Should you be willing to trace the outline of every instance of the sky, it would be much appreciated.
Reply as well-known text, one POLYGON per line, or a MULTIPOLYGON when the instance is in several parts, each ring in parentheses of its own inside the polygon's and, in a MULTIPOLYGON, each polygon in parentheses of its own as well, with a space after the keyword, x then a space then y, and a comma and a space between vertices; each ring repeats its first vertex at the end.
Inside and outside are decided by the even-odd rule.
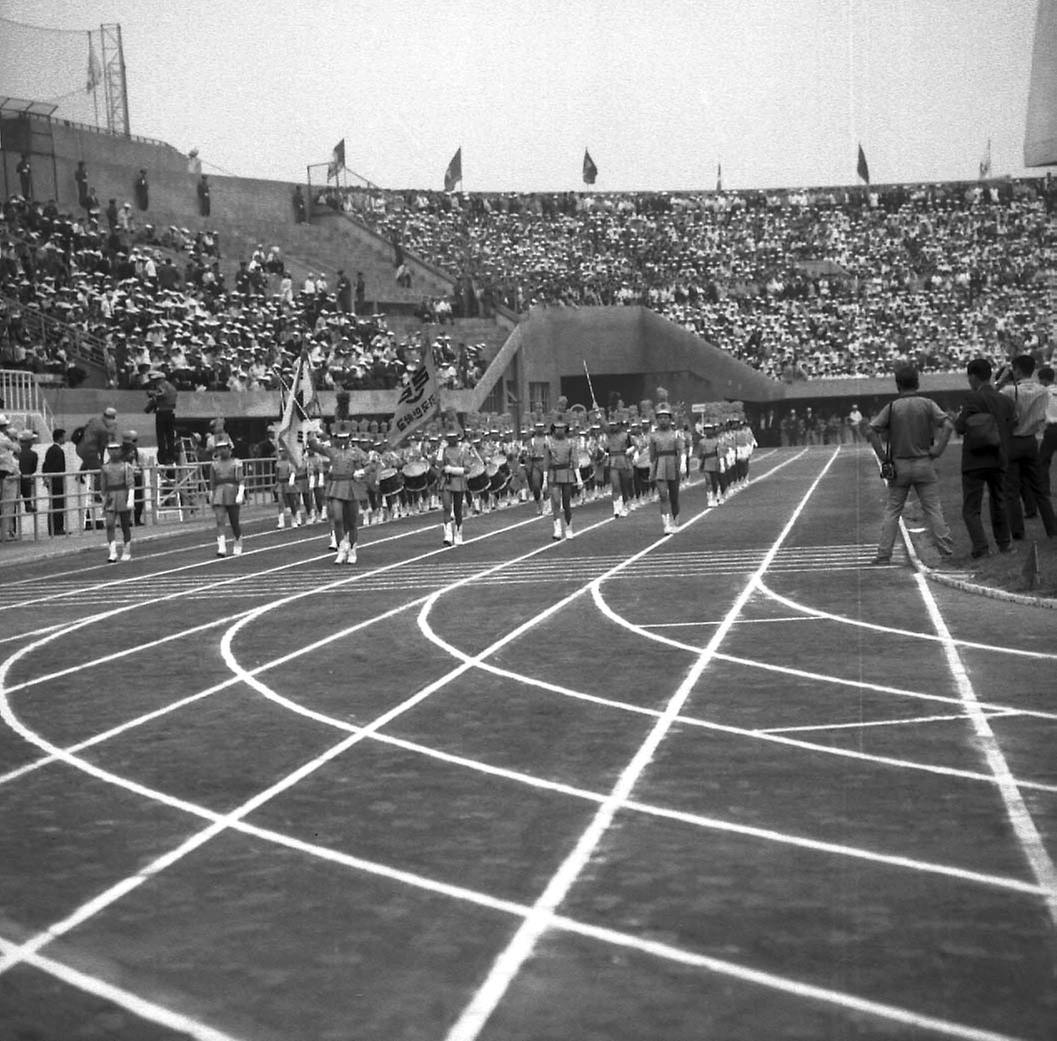
POLYGON ((598 167, 597 190, 713 189, 720 163, 725 189, 855 183, 858 144, 862 143, 873 183, 974 178, 991 139, 992 173, 1020 175, 1037 0, 433 0, 209 0, 0 0, 0 19, 71 32, 42 34, 0 24, 0 94, 25 97, 27 85, 89 115, 87 36, 76 34, 114 21, 122 26, 131 132, 165 140, 183 152, 197 146, 206 171, 292 181, 303 180, 307 164, 326 162, 336 141, 345 138, 347 167, 382 187, 441 187, 445 166, 460 145, 466 191, 549 191, 579 189, 585 147, 598 167), (37 69, 52 77, 46 85, 32 82, 37 69))

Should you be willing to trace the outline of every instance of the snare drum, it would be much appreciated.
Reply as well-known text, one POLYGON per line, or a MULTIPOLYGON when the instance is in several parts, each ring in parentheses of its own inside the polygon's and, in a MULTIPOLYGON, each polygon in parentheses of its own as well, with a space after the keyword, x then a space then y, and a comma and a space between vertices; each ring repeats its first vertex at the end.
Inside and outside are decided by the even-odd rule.
POLYGON ((380 493, 385 496, 389 496, 397 494, 401 491, 404 485, 403 476, 400 472, 392 468, 383 468, 379 473, 379 481, 378 485, 380 493))
POLYGON ((402 469, 404 487, 409 491, 416 492, 426 490, 428 484, 430 467, 428 461, 421 459, 416 459, 406 464, 402 469))

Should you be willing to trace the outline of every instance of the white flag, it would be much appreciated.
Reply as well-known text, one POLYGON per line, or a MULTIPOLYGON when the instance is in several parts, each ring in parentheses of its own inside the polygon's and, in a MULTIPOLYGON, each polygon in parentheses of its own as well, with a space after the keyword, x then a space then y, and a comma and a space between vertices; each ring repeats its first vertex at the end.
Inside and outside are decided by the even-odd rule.
POLYGON ((409 382, 403 389, 398 400, 389 436, 390 447, 397 444, 440 412, 440 389, 434 362, 432 348, 427 344, 423 349, 423 365, 412 373, 409 382))
POLYGON ((299 358, 285 402, 280 425, 276 434, 277 441, 285 446, 292 464, 298 470, 306 465, 306 447, 308 432, 318 430, 319 404, 310 367, 304 358, 299 358))

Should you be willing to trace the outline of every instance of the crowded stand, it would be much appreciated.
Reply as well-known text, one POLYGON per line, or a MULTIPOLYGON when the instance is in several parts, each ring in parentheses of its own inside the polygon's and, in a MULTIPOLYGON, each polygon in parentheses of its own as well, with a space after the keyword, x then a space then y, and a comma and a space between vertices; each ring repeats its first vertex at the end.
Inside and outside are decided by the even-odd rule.
POLYGON ((281 388, 303 348, 309 351, 317 387, 354 390, 389 389, 401 386, 421 363, 424 350, 431 349, 443 386, 456 389, 475 385, 485 365, 481 345, 459 343, 451 335, 416 330, 398 337, 380 314, 357 313, 350 280, 339 269, 332 288, 324 274, 315 272, 295 287, 278 245, 259 245, 228 281, 220 268, 222 242, 217 232, 139 225, 130 203, 118 208, 113 199, 102 217, 61 214, 55 205, 13 197, 4 204, 0 226, 0 301, 0 367, 53 375, 73 386, 86 375, 74 361, 76 341, 86 337, 100 348, 108 386, 121 389, 145 389, 151 372, 162 372, 180 390, 273 390, 281 388))
POLYGON ((487 315, 497 302, 522 312, 533 306, 645 305, 771 377, 788 379, 888 375, 896 359, 909 359, 923 372, 958 372, 970 358, 1032 352, 1047 360, 1052 352, 1052 309, 1047 298, 1054 276, 1057 187, 1046 181, 896 186, 890 188, 696 193, 506 194, 393 191, 359 187, 325 191, 315 200, 358 217, 393 243, 397 259, 407 250, 460 276, 454 299, 455 315, 487 315))

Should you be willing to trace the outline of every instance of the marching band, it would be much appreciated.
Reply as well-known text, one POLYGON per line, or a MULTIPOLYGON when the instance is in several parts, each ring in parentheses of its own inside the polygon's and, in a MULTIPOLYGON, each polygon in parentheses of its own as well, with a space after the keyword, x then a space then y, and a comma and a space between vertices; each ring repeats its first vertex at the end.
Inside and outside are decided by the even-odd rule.
MULTIPOLYGON (((402 517, 441 511, 442 545, 459 547, 466 518, 532 500, 538 515, 553 517, 552 539, 573 539, 573 507, 609 495, 614 521, 637 506, 657 501, 664 535, 678 530, 680 485, 696 470, 708 481, 708 505, 720 505, 733 488, 745 482, 756 441, 744 417, 707 418, 693 429, 676 419, 662 390, 655 408, 641 414, 634 409, 615 410, 612 414, 569 411, 563 398, 554 412, 529 414, 517 431, 507 417, 469 417, 464 428, 453 413, 419 428, 400 448, 389 447, 387 424, 336 418, 327 436, 322 419, 307 430, 303 461, 295 464, 281 442, 276 442, 275 489, 279 528, 330 521, 335 564, 356 564, 357 529, 402 517)), ((241 461, 232 458, 232 439, 222 432, 213 442, 214 458, 208 469, 211 502, 217 522, 217 555, 227 555, 226 529, 230 524, 234 556, 243 552, 239 511, 246 492, 241 461)), ((107 472, 109 559, 118 560, 113 528, 127 520, 126 497, 132 480, 123 465, 107 472)), ((130 559, 131 532, 127 533, 124 559, 130 559)))

